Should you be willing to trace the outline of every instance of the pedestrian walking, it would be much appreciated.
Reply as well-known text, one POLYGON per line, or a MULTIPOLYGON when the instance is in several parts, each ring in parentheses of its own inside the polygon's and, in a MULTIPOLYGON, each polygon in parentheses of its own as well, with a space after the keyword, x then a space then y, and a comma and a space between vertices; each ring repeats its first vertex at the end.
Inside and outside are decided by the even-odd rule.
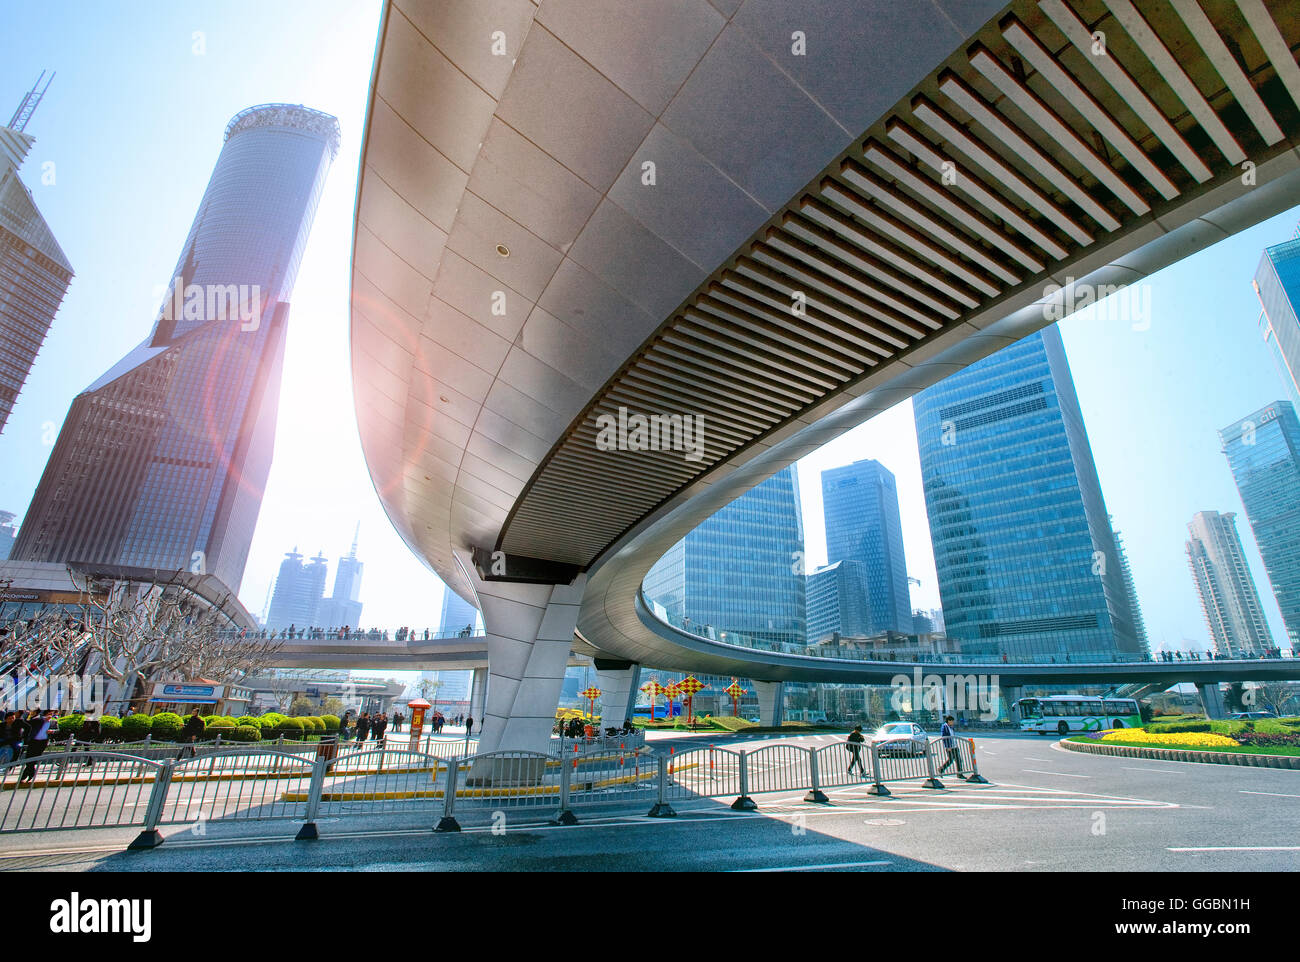
MULTIPOLYGON (((54 725, 53 710, 47 710, 43 713, 33 711, 29 723, 29 737, 24 747, 24 756, 28 759, 33 759, 43 754, 47 747, 51 731, 54 725)), ((36 766, 33 762, 25 766, 19 782, 33 780, 36 772, 36 766)))
POLYGON ((948 751, 948 757, 939 770, 939 774, 943 774, 950 765, 955 765, 955 773, 960 776, 961 770, 961 763, 954 724, 956 719, 951 715, 947 715, 940 733, 943 740, 943 747, 948 751))
POLYGON ((372 736, 378 747, 382 749, 384 746, 385 733, 388 725, 388 716, 383 713, 378 713, 372 723, 372 736))
POLYGON ((356 730, 357 744, 359 749, 364 747, 365 742, 370 733, 370 729, 371 725, 368 713, 363 711, 357 719, 356 730))
POLYGON ((474 724, 474 720, 472 716, 470 716, 465 719, 466 736, 467 740, 472 734, 474 724))
POLYGON ((861 726, 857 724, 847 738, 847 747, 850 757, 847 773, 852 775, 855 766, 863 777, 867 776, 861 756, 861 749, 865 741, 861 726))
POLYGON ((178 755, 178 760, 196 756, 196 744, 200 736, 205 733, 206 727, 200 716, 200 709, 195 708, 180 731, 178 738, 183 744, 178 755))
POLYGON ((21 743, 20 730, 17 723, 18 713, 13 711, 5 712, 3 723, 3 729, 0 733, 0 766, 14 760, 19 752, 21 743))

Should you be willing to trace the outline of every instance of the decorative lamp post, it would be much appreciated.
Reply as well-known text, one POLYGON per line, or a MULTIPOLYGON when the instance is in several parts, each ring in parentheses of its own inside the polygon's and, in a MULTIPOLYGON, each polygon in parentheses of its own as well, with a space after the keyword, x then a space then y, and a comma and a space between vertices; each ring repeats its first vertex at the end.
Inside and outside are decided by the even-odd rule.
POLYGON ((733 716, 738 717, 738 701, 743 695, 747 693, 747 689, 739 686, 737 680, 733 678, 731 685, 724 689, 724 693, 729 695, 733 702, 733 716))
POLYGON ((653 723, 655 719, 655 700, 657 696, 666 693, 666 689, 655 680, 651 680, 641 687, 641 691, 646 693, 650 700, 650 719, 653 723))
POLYGON ((694 726, 693 707, 693 699, 694 695, 705 687, 700 681, 693 676, 688 676, 676 685, 678 692, 682 695, 686 697, 688 717, 690 724, 694 726))
POLYGON ((602 695, 602 691, 598 688, 592 686, 580 692, 580 696, 588 699, 590 709, 589 713, 594 723, 594 701, 602 695))

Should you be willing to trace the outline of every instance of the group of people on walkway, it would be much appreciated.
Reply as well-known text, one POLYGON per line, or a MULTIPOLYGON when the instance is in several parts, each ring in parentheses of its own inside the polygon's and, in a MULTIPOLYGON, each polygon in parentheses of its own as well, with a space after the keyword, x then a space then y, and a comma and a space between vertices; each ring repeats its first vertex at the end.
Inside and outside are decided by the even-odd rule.
MULTIPOLYGON (((955 766, 955 773, 961 774, 962 765, 956 732, 956 719, 951 715, 946 715, 940 733, 943 748, 947 751, 948 758, 938 770, 938 774, 944 774, 950 766, 955 766)), ((856 725, 853 730, 847 737, 846 745, 850 759, 847 771, 850 775, 854 773, 855 768, 862 777, 871 777, 864 766, 861 752, 866 742, 861 725, 856 725)))

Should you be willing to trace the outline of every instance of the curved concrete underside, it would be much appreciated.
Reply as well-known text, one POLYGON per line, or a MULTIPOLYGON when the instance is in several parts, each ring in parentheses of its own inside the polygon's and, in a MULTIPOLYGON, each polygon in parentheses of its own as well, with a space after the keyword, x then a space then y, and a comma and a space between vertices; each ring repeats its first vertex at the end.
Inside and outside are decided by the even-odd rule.
MULTIPOLYGON (((578 632, 595 649, 631 661, 702 671, 738 656, 647 623, 637 612, 637 588, 653 561, 700 521, 777 470, 924 387, 1049 323, 1053 284, 1127 284, 1292 205, 1299 199, 1300 72, 1293 56, 1300 24, 1262 0, 1183 0, 1138 11, 1124 0, 934 0, 930 3, 755 0, 570 0, 419 3, 398 0, 385 7, 357 200, 352 330, 355 394, 363 448, 385 510, 409 546, 463 597, 475 597, 470 554, 477 548, 587 571, 578 632), (619 408, 705 416, 708 440, 698 462, 679 454, 596 450, 596 415, 619 408), (1095 30, 1109 38, 1103 57, 1088 53, 1095 30), (789 311, 795 291, 807 297, 803 315, 789 311)), ((779 658, 756 652, 736 671, 757 678, 806 677, 779 658)))

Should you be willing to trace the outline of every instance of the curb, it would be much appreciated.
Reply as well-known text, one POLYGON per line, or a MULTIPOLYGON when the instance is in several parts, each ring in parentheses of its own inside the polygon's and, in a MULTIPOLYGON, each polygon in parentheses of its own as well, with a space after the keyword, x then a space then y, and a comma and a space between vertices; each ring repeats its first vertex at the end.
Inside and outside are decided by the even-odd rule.
POLYGON ((1180 749, 1143 748, 1113 745, 1081 743, 1063 739, 1056 743, 1065 750, 1091 754, 1143 758, 1152 760, 1227 765, 1300 771, 1300 756, 1283 756, 1180 749))

